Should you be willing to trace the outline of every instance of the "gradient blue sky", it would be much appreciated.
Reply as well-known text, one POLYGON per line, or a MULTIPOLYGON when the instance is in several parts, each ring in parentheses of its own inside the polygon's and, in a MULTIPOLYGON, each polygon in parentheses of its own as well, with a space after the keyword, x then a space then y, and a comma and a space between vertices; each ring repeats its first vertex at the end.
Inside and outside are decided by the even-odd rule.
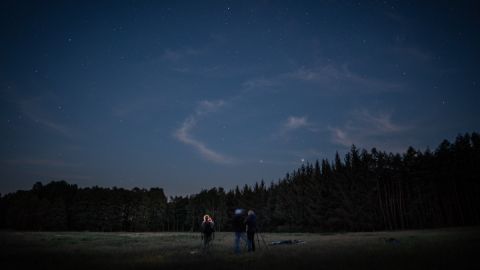
POLYGON ((385 151, 402 152, 410 145, 420 149, 434 148, 444 139, 453 140, 458 133, 480 131, 480 97, 480 5, 475 1, 226 1, 2 1, 0 8, 0 192, 4 194, 19 189, 29 189, 35 181, 65 180, 80 186, 163 187, 168 195, 184 195, 215 186, 228 188, 264 180, 268 182, 276 180, 303 163, 325 158, 333 159, 335 152, 344 153, 354 144, 361 148, 377 148, 385 151))

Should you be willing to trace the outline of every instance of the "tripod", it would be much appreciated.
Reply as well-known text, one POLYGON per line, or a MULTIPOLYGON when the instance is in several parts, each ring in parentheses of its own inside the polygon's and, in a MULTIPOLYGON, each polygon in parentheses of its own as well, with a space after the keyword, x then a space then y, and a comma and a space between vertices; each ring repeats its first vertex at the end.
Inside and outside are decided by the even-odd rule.
POLYGON ((268 250, 269 248, 263 236, 260 232, 260 228, 259 230, 257 226, 256 238, 257 238, 258 247, 260 247, 260 239, 262 240, 264 247, 268 250))

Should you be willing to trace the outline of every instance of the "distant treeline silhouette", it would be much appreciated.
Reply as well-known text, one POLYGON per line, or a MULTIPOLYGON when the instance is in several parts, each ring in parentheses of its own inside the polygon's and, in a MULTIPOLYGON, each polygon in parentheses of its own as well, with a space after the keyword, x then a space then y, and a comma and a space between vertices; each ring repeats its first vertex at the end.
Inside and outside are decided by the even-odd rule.
POLYGON ((404 154, 385 153, 374 149, 370 151, 358 150, 354 145, 342 160, 337 153, 333 162, 325 160, 303 165, 277 182, 266 186, 263 181, 254 185, 227 191, 222 188, 214 188, 189 196, 177 196, 167 199, 162 188, 141 189, 105 188, 98 187, 80 188, 63 181, 44 184, 37 182, 30 191, 19 191, 5 195, 0 200, 0 226, 4 229, 29 230, 147 231, 197 231, 203 214, 208 213, 215 219, 217 230, 226 231, 231 229, 231 218, 235 208, 254 209, 257 213, 260 231, 364 231, 410 229, 471 225, 480 224, 480 134, 474 133, 457 136, 454 143, 444 140, 435 151, 419 151, 410 147, 404 154))

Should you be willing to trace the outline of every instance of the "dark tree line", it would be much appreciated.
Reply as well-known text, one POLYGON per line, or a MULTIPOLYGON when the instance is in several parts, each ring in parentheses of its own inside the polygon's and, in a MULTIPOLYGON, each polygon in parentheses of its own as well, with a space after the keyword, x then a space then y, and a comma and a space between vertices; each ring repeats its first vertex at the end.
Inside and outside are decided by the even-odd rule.
POLYGON ((409 229, 472 225, 480 224, 480 134, 473 133, 458 136, 454 142, 443 141, 435 151, 419 151, 410 147, 404 154, 394 154, 371 149, 371 151, 359 150, 354 145, 342 160, 337 153, 333 162, 325 160, 303 165, 277 182, 267 185, 262 181, 252 186, 247 185, 226 191, 222 188, 214 188, 189 196, 178 196, 168 199, 160 188, 126 190, 122 188, 81 188, 63 181, 45 184, 37 183, 28 191, 18 191, 0 197, 0 226, 4 229, 33 230, 145 231, 197 231, 203 214, 207 213, 215 218, 217 229, 221 231, 230 230, 233 211, 237 208, 255 209, 258 216, 259 228, 263 231, 364 231, 409 229))

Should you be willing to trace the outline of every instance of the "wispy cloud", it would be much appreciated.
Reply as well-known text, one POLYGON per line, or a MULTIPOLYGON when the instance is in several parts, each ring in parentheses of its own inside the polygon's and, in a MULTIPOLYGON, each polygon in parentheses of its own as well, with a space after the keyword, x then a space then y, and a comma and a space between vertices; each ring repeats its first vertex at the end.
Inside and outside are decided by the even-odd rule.
POLYGON ((414 60, 417 62, 422 63, 426 63, 432 60, 433 58, 433 54, 425 50, 421 49, 417 47, 395 47, 391 49, 394 53, 403 58, 406 58, 414 60))
POLYGON ((386 113, 382 112, 375 114, 373 114, 366 110, 362 110, 357 113, 360 120, 366 123, 372 127, 375 132, 385 133, 389 133, 400 132, 409 128, 398 124, 392 121, 392 113, 386 113))
POLYGON ((243 89, 246 91, 261 89, 269 88, 272 87, 277 86, 279 85, 279 81, 275 79, 260 78, 256 78, 254 79, 250 79, 244 82, 243 85, 243 89))
POLYGON ((284 129, 287 130, 292 130, 302 128, 308 126, 309 126, 309 124, 307 120, 307 117, 304 116, 302 117, 289 116, 283 126, 284 129))
POLYGON ((350 138, 350 134, 347 134, 348 131, 344 127, 343 129, 341 128, 331 127, 329 128, 331 132, 332 142, 338 144, 345 146, 350 146, 355 143, 355 139, 354 138, 350 138))
POLYGON ((400 59, 405 62, 409 62, 409 65, 413 65, 417 67, 417 73, 427 74, 436 76, 441 75, 456 73, 459 71, 455 68, 450 66, 448 67, 440 64, 436 61, 436 55, 431 51, 427 49, 417 45, 405 44, 400 40, 397 45, 391 48, 390 51, 393 57, 400 59))
POLYGON ((139 97, 131 98, 125 98, 125 97, 114 105, 111 110, 113 116, 120 118, 128 117, 129 116, 144 112, 148 113, 152 113, 152 111, 156 110, 160 110, 166 104, 165 100, 157 96, 151 95, 139 97))
POLYGON ((273 138, 280 138, 289 140, 290 134, 298 130, 307 130, 313 132, 319 131, 318 130, 318 128, 316 128, 315 124, 309 121, 307 116, 289 116, 282 124, 279 130, 273 134, 272 135, 273 138))
POLYGON ((200 102, 195 110, 195 113, 187 117, 182 124, 174 133, 174 137, 181 142, 188 145, 192 146, 195 150, 199 152, 201 156, 210 161, 221 164, 229 164, 234 162, 233 158, 226 156, 210 148, 203 142, 193 137, 192 132, 199 122, 199 118, 208 114, 215 112, 225 105, 225 103, 223 100, 211 101, 205 100, 200 102))
POLYGON ((407 145, 401 145, 395 140, 405 132, 412 128, 392 121, 392 114, 383 112, 376 113, 372 113, 365 109, 363 110, 352 112, 352 118, 340 127, 329 127, 332 142, 343 146, 348 147, 354 144, 361 147, 380 147, 392 151, 402 151, 407 145))
POLYGON ((202 115, 216 111, 225 105, 225 101, 221 100, 212 101, 204 100, 200 102, 199 103, 195 111, 198 116, 202 115))
POLYGON ((202 54, 203 50, 191 48, 181 48, 177 49, 165 49, 162 55, 162 58, 168 61, 176 63, 187 58, 192 56, 196 56, 202 54))
POLYGON ((33 120, 38 123, 42 124, 42 125, 51 129, 65 136, 66 137, 70 137, 70 138, 74 137, 73 132, 67 126, 54 122, 51 120, 32 115, 29 115, 25 114, 28 116, 33 120))
MULTIPOLYGON (((331 87, 339 84, 346 83, 361 87, 363 91, 382 92, 396 91, 401 89, 401 84, 370 77, 363 76, 353 71, 346 64, 340 67, 332 65, 328 65, 311 68, 302 67, 286 75, 295 80, 319 84, 324 89, 337 89, 333 87, 331 87)), ((356 91, 361 91, 357 87, 356 91)))
POLYGON ((352 70, 347 64, 339 65, 328 64, 326 65, 318 65, 311 67, 307 67, 303 66, 288 72, 270 76, 271 77, 252 78, 243 82, 243 93, 257 92, 289 90, 300 83, 304 83, 314 85, 321 91, 341 94, 354 91, 360 93, 370 93, 393 92, 401 91, 405 86, 401 83, 362 75, 352 70))
POLYGON ((195 73, 203 73, 203 71, 212 67, 206 67, 204 66, 198 67, 191 62, 191 61, 208 53, 208 46, 204 46, 206 47, 198 48, 184 47, 173 49, 169 48, 165 49, 161 55, 161 60, 168 66, 170 70, 180 73, 184 74, 195 73))
POLYGON ((28 119, 66 137, 71 138, 76 136, 74 132, 68 127, 52 119, 52 118, 40 105, 41 100, 37 99, 29 99, 27 100, 23 100, 19 102, 20 109, 23 115, 25 115, 28 119))

